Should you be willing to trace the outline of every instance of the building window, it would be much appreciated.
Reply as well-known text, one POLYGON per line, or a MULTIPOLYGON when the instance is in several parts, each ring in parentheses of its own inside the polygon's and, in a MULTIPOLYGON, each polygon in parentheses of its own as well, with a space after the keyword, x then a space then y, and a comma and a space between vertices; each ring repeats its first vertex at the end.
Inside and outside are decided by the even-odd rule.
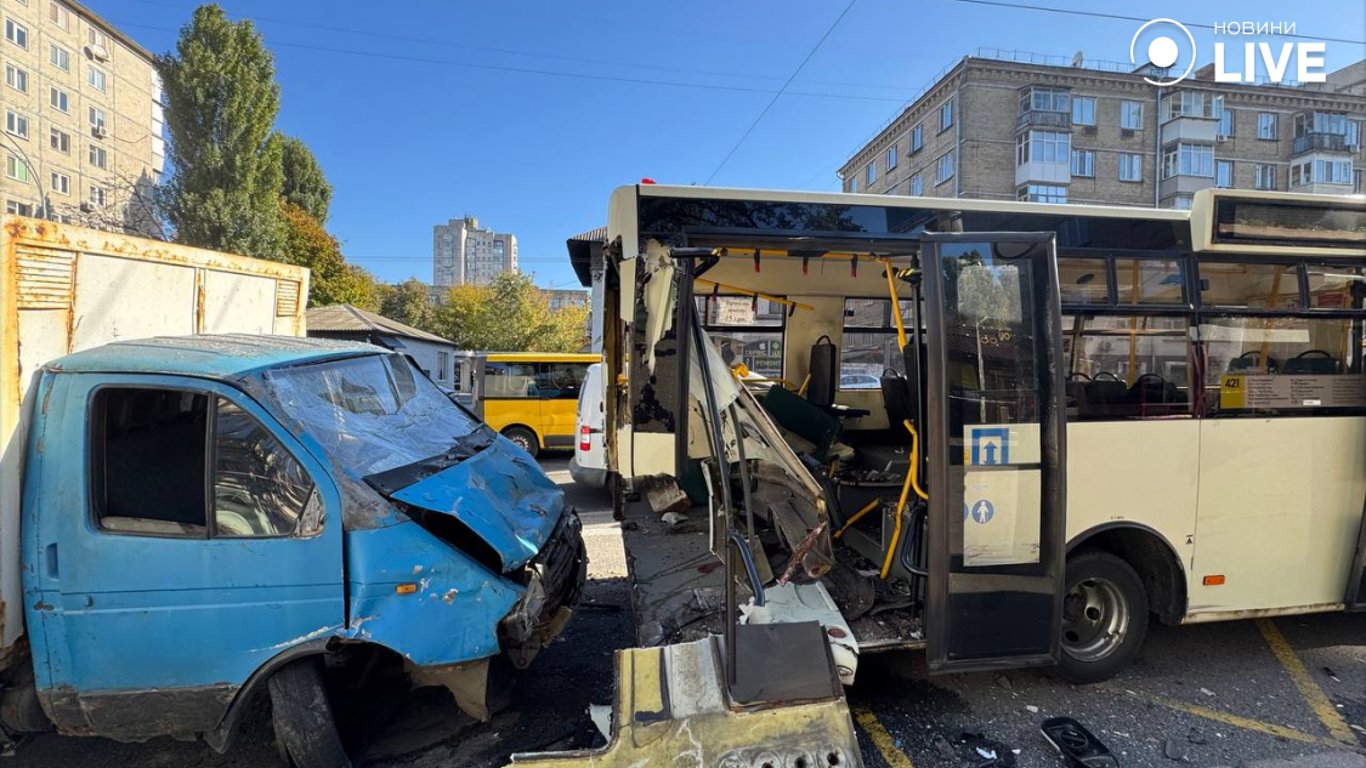
POLYGON ((1020 98, 1020 114, 1032 111, 1068 112, 1069 108, 1070 93, 1065 89, 1031 87, 1022 92, 1020 98))
POLYGON ((49 60, 52 65, 65 72, 70 72, 70 51, 54 43, 50 45, 50 51, 49 60))
POLYGON ((103 134, 106 128, 106 116, 103 110, 95 107, 90 107, 88 111, 89 115, 89 122, 93 132, 96 136, 103 134))
POLYGON ((1095 126, 1095 99, 1092 97, 1085 97, 1080 96, 1072 98, 1072 121, 1074 125, 1095 126))
POLYGON ((1120 119, 1120 126, 1122 129, 1137 130, 1142 128, 1143 104, 1140 102, 1126 100, 1121 102, 1120 119))
POLYGON ((49 3, 49 20, 63 30, 69 30, 71 16, 68 10, 56 2, 49 3))
POLYGON ((65 113, 69 112, 69 95, 64 91, 55 87, 50 87, 50 105, 59 111, 65 113))
POLYGON ((1275 165, 1258 163, 1254 167, 1255 185, 1256 189, 1263 190, 1275 190, 1277 187, 1277 170, 1275 165))
POLYGON ((1352 163, 1351 159, 1335 160, 1315 159, 1313 165, 1313 181, 1318 183, 1341 184, 1352 184, 1352 163))
POLYGON ((848 179, 849 192, 854 193, 858 192, 858 183, 857 176, 853 176, 848 179))
POLYGON ((1067 162, 1070 156, 1070 133, 1049 131, 1027 131, 1017 137, 1017 165, 1023 165, 1029 162, 1043 162, 1054 163, 1067 162))
POLYGON ((1217 134, 1218 138, 1230 138, 1235 136, 1235 127, 1236 123, 1234 110, 1224 106, 1224 102, 1223 97, 1217 97, 1216 102, 1218 123, 1217 134))
POLYGON ((5 79, 6 85, 18 91, 27 93, 28 89, 28 71, 11 64, 5 64, 5 79))
POLYGON ((1166 179, 1177 175, 1186 176, 1213 177, 1214 173, 1213 160, 1213 145, 1195 144, 1181 142, 1167 145, 1164 149, 1161 179, 1166 179))
POLYGON ((893 144, 887 148, 887 157, 886 161, 887 169, 889 172, 897 167, 898 161, 898 152, 896 144, 893 144))
POLYGON ((5 132, 26 140, 29 136, 29 122, 27 117, 14 111, 6 110, 6 119, 5 132))
POLYGON ((93 27, 88 28, 87 38, 88 44, 92 46, 108 49, 108 40, 107 36, 103 31, 93 27))
POLYGON ((88 67, 88 73, 87 80, 89 85, 96 90, 102 93, 106 91, 106 75, 104 71, 92 65, 88 67))
POLYGON ((1143 178, 1142 169, 1142 155, 1137 153, 1121 153, 1119 157, 1119 180, 1129 182, 1141 182, 1143 178))
POLYGON ((92 144, 89 149, 89 160, 90 164, 98 168, 103 169, 107 169, 107 152, 105 148, 92 144))
POLYGON ((100 186, 90 185, 88 192, 88 196, 89 202, 98 207, 103 207, 106 203, 106 190, 100 186))
POLYGON ((947 129, 953 125, 953 113, 954 107, 953 100, 951 99, 941 106, 939 114, 939 129, 941 132, 947 129))
POLYGON ((5 36, 7 40, 21 48, 28 49, 28 28, 13 19, 7 18, 5 21, 5 36))
POLYGON ((1095 155, 1093 150, 1087 149, 1072 150, 1071 161, 1071 172, 1073 176, 1084 177, 1094 177, 1094 165, 1095 155))
POLYGON ((1233 188, 1233 161, 1227 160, 1218 160, 1215 164, 1215 186, 1221 188, 1233 188))
POLYGON ((911 131, 911 153, 913 154, 919 151, 923 148, 923 128, 921 124, 917 124, 911 131))
POLYGON ((1258 139, 1265 140, 1277 140, 1277 116, 1275 113, 1263 112, 1258 112, 1258 139))
POLYGON ((1181 117, 1213 117, 1212 100, 1207 99, 1204 92, 1187 90, 1164 95, 1161 104, 1161 117, 1164 122, 1181 117))
POLYGON ((952 151, 939 157, 936 163, 936 184, 942 183, 952 178, 954 174, 954 157, 952 151))
POLYGON ((70 196, 70 177, 64 173, 52 172, 50 179, 50 187, 52 192, 63 195, 70 196))
POLYGON ((1030 184, 1020 189, 1017 194, 1017 199, 1031 202, 1066 204, 1067 187, 1058 185, 1030 184))
POLYGON ((1353 174, 1354 178, 1353 189, 1353 194, 1361 194, 1366 193, 1366 170, 1355 170, 1353 174))
POLYGON ((919 196, 923 195, 923 182, 921 174, 917 173, 911 177, 909 188, 909 194, 913 196, 919 196))
POLYGON ((22 182, 29 182, 29 171, 27 166, 21 159, 16 156, 11 154, 7 154, 6 159, 6 177, 22 182))
POLYGON ((12 200, 8 200, 6 203, 5 213, 10 214, 24 216, 33 216, 33 205, 12 200))
POLYGON ((63 154, 70 154, 71 146, 71 135, 54 127, 50 129, 50 148, 63 154))
POLYGON ((876 162, 875 161, 870 161, 865 170, 866 186, 870 189, 875 181, 877 173, 876 170, 876 162))

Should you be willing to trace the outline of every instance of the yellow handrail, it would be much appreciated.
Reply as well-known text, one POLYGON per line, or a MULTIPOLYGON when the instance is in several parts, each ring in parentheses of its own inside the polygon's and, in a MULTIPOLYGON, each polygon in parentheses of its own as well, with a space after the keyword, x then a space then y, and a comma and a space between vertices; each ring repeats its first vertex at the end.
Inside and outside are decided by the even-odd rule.
POLYGON ((902 526, 902 511, 906 504, 909 493, 913 489, 918 497, 924 500, 928 500, 929 496, 919 485, 918 481, 919 457, 919 435, 913 424, 908 420, 904 420, 903 424, 908 430, 912 437, 912 445, 910 455, 910 465, 895 512, 894 531, 885 559, 880 572, 880 578, 886 580, 896 553, 902 526))
POLYGON ((860 519, 878 507, 882 500, 875 498, 866 505, 847 520, 845 524, 834 534, 834 538, 839 539, 845 531, 860 519))
POLYGON ((890 259, 881 259, 887 279, 891 301, 891 310, 894 316, 897 331, 899 348, 903 350, 907 344, 906 334, 901 316, 898 297, 893 275, 893 271, 890 259))

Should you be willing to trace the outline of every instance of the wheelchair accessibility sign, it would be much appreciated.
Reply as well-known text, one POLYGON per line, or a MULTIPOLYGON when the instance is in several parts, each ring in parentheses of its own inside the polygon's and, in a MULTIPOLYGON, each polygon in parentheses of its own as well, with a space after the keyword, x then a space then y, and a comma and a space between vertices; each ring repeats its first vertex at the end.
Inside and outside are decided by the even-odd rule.
POLYGON ((964 465, 978 467, 1029 464, 1040 462, 1040 428, 1038 424, 996 424, 992 425, 972 425, 965 427, 964 442, 964 465))

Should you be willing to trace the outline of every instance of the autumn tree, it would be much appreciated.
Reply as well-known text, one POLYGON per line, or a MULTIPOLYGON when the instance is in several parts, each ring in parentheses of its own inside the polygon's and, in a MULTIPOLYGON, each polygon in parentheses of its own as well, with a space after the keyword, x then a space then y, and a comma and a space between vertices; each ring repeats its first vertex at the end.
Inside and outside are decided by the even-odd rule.
POLYGON ((386 317, 411 326, 434 333, 439 333, 435 328, 435 313, 431 300, 431 292, 427 284, 415 278, 411 278, 390 287, 384 291, 380 313, 386 317))
POLYGON ((278 204, 283 186, 283 139, 272 129, 280 105, 280 89, 276 82, 273 58, 251 21, 231 22, 219 5, 201 5, 180 33, 175 52, 158 58, 157 66, 165 93, 171 176, 160 192, 161 206, 179 241, 192 245, 278 260, 286 238, 278 204))
POLYGON ((368 272, 345 261, 339 242, 307 211, 295 204, 282 201, 280 205, 280 216, 285 226, 285 242, 280 261, 306 267, 311 271, 309 301, 309 306, 322 306, 345 303, 372 310, 379 308, 374 281, 368 272))
POLYGON ((300 138, 286 136, 282 138, 283 185, 282 196, 285 201, 301 208, 319 222, 325 224, 328 217, 333 188, 327 180, 316 157, 300 138))
POLYGON ((584 307, 551 308, 548 297, 534 285, 531 277, 517 272, 504 272, 489 285, 464 285, 451 288, 437 309, 435 332, 449 339, 462 349, 497 351, 569 352, 579 351, 587 341, 588 308, 584 307))

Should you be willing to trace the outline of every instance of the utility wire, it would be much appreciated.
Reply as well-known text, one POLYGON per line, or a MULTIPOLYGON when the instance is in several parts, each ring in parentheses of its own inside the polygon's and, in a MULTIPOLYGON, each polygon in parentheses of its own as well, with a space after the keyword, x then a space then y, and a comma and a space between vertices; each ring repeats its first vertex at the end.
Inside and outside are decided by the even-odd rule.
MULTIPOLYGON (((1118 20, 1145 22, 1150 21, 1151 17, 1134 16, 1033 5, 1012 3, 999 0, 955 0, 961 3, 1017 9, 1118 20)), ((1366 40, 1359 40, 1296 34, 1281 34, 1276 36, 1359 45, 1366 45, 1366 40)), ((1215 25, 1190 22, 1182 22, 1185 26, 1213 30, 1215 25)))
POLYGON ((726 154, 717 166, 707 178, 703 185, 709 185, 730 160, 739 148, 785 92, 803 68, 814 56, 826 40, 855 4, 858 0, 850 0, 843 10, 835 19, 793 72, 781 88, 773 96, 763 109, 726 154))

